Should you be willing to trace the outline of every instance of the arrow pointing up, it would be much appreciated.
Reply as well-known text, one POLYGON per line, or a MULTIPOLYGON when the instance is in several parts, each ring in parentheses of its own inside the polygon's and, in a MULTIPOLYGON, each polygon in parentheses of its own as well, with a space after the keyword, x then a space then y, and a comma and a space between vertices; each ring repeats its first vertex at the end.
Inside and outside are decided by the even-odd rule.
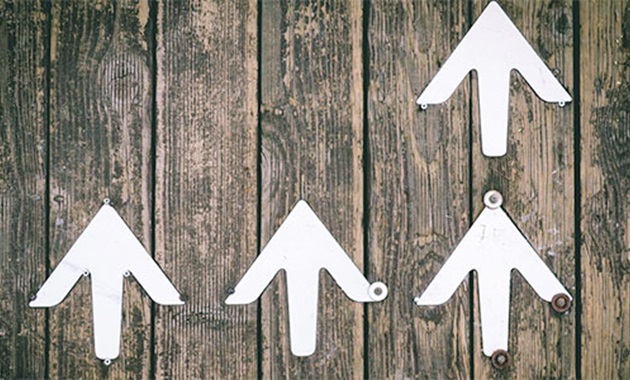
POLYGON ((82 275, 91 277, 95 348, 96 356, 107 364, 119 355, 122 315, 123 276, 133 275, 138 282, 156 303, 167 305, 183 304, 178 292, 115 210, 107 200, 40 289, 35 298, 29 305, 33 307, 51 307, 61 303, 82 275))
POLYGON ((319 275, 320 269, 326 269, 347 296, 357 302, 374 302, 383 300, 387 295, 387 287, 379 282, 370 284, 343 249, 337 242, 306 202, 301 200, 296 205, 235 288, 235 292, 226 299, 226 304, 246 304, 256 301, 279 270, 286 270, 291 349, 295 356, 308 356, 314 353, 316 346, 316 339, 319 275))
POLYGON ((482 151, 487 156, 496 157, 506 155, 507 145, 510 74, 512 69, 517 70, 527 81, 538 96, 547 102, 558 102, 561 106, 572 99, 559 82, 498 4, 493 1, 486 8, 417 100, 417 104, 425 108, 430 104, 437 104, 446 101, 465 77, 472 70, 477 70, 480 108, 482 151))
POLYGON ((475 270, 478 278, 483 351, 487 357, 498 351, 507 351, 508 343, 510 283, 511 269, 517 269, 542 299, 549 302, 557 309, 568 309, 571 299, 570 295, 546 265, 509 217, 501 208, 502 198, 497 191, 489 191, 484 198, 485 208, 452 254, 421 296, 415 299, 416 305, 438 305, 447 301, 470 271, 475 270), (562 301, 555 305, 557 299, 562 301))

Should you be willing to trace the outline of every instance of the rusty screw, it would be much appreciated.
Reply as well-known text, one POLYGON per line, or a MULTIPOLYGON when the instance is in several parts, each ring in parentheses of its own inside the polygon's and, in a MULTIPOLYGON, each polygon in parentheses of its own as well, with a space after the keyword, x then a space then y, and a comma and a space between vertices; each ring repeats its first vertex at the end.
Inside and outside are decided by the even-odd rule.
POLYGON ((491 357, 491 362, 494 368, 500 370, 504 369, 510 365, 511 359, 510 355, 507 351, 499 349, 494 352, 491 357))
POLYGON ((571 301, 567 295, 562 293, 561 293, 554 295, 551 301, 551 305, 554 311, 558 313, 564 313, 568 311, 571 305, 571 301))

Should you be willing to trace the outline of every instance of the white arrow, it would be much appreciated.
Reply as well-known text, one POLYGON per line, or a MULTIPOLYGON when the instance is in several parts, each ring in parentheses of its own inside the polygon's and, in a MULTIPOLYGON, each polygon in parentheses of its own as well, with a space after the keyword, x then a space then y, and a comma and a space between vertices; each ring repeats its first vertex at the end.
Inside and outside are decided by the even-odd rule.
POLYGON ((493 1, 486 8, 417 100, 418 104, 424 109, 430 104, 438 104, 447 100, 468 73, 472 70, 477 70, 480 109, 482 150, 485 156, 497 157, 506 154, 507 146, 510 71, 516 69, 528 82, 537 95, 547 102, 557 102, 562 106, 571 100, 570 96, 498 4, 493 1))
POLYGON ((502 197, 497 191, 489 191, 484 198, 485 208, 422 295, 415 299, 416 305, 439 305, 447 301, 470 271, 475 270, 478 278, 483 351, 487 357, 498 351, 508 351, 510 277, 512 269, 517 269, 542 299, 549 302, 558 311, 566 311, 570 305, 571 297, 505 212, 501 209, 502 197))
POLYGON ((122 315, 123 276, 133 275, 138 282, 156 303, 167 305, 183 304, 178 292, 115 210, 106 198, 105 203, 43 285, 29 305, 33 307, 51 307, 61 303, 82 275, 91 277, 94 341, 96 356, 107 364, 119 355, 122 315))
POLYGON ((279 270, 285 270, 287 285, 291 350, 295 356, 307 356, 314 353, 316 346, 317 312, 318 301, 319 271, 325 268, 347 296, 357 302, 374 302, 383 300, 387 295, 387 287, 379 282, 370 284, 343 249, 337 242, 306 202, 301 200, 296 205, 235 288, 234 293, 225 300, 226 304, 246 304, 256 301, 279 270))

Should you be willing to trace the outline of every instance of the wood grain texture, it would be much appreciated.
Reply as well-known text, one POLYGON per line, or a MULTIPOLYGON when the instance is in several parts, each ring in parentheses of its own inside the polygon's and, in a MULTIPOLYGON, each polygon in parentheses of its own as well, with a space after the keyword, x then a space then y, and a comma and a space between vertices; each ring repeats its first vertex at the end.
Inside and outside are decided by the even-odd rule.
POLYGON ((256 336, 256 306, 228 306, 224 304, 228 288, 234 286, 256 255, 257 199, 257 113, 256 86, 257 75, 256 34, 257 7, 255 0, 225 1, 211 1, 161 2, 158 9, 157 64, 157 122, 156 257, 187 300, 183 307, 158 307, 155 326, 157 347, 156 376, 160 378, 186 379, 201 378, 255 378, 257 371, 256 336))
MULTIPOLYGON (((301 1, 297 2, 267 1, 262 3, 261 58, 261 116, 262 138, 261 176, 262 184, 261 207, 261 245, 265 245, 297 201, 301 198, 307 201, 359 268, 363 268, 363 182, 362 159, 363 150, 362 55, 362 11, 360 2, 301 1)), ((283 275, 278 276, 262 297, 262 378, 363 378, 363 306, 348 299, 324 270, 321 276, 316 353, 312 356, 301 358, 292 355, 289 345, 286 288, 283 275)))
POLYGON ((30 4, 18 1, 0 1, 0 316, 0 379, 31 378, 44 378, 46 371, 46 334, 45 311, 35 312, 28 307, 29 297, 46 275, 46 175, 47 133, 46 52, 48 11, 40 4, 30 4))
MULTIPOLYGON (((107 1, 73 2, 56 1, 52 4, 50 116, 50 257, 51 269, 57 265, 100 207, 104 198, 109 197, 111 202, 143 244, 149 249, 151 231, 151 112, 150 57, 147 39, 148 5, 147 1, 125 1, 114 3, 107 1)), ((86 278, 81 280, 66 300, 50 311, 50 376, 54 378, 144 378, 149 377, 151 340, 150 299, 142 294, 136 282, 125 280, 121 350, 120 357, 108 368, 94 356, 90 281, 86 278)))
POLYGON ((368 11, 369 65, 368 118, 369 128, 369 222, 368 226, 369 274, 375 278, 383 278, 391 293, 385 302, 371 306, 369 310, 369 376, 375 379, 425 378, 430 379, 470 379, 469 332, 469 287, 466 279, 448 304, 432 307, 417 307, 412 299, 422 293, 467 230, 469 222, 469 87, 466 79, 446 104, 431 107, 423 112, 415 103, 416 98, 432 78, 463 36, 467 28, 468 1, 431 2, 423 1, 374 1, 368 11))
MULTIPOLYGON (((478 111, 477 80, 473 79, 473 147, 473 209, 476 218, 484 206, 482 199, 485 192, 492 189, 500 190, 504 198, 503 207, 557 277, 570 293, 575 295, 574 176, 573 103, 561 108, 556 104, 543 103, 519 74, 513 73, 511 77, 508 154, 499 158, 488 158, 481 154, 478 111)), ((475 378, 575 378, 575 313, 573 308, 567 315, 557 315, 546 302, 541 299, 515 270, 512 276, 509 349, 514 364, 500 372, 493 369, 489 359, 482 354, 478 299, 475 305, 474 357, 475 378)), ((528 0, 524 1, 501 1, 501 6, 563 85, 573 95, 573 26, 571 1, 528 0)), ((473 19, 478 18, 488 1, 478 1, 473 3, 473 19)))
POLYGON ((581 366, 583 378, 630 379, 630 1, 589 1, 580 3, 581 33, 581 108, 582 128, 581 132, 582 246, 582 337, 581 366))

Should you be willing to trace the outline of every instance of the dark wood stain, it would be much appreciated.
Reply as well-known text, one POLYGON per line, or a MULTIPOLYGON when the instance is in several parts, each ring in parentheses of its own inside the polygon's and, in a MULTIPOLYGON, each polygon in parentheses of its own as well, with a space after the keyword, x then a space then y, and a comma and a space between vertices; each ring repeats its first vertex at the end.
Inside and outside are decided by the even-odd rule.
MULTIPOLYGON (((262 2, 261 57, 261 188, 261 244, 265 244, 297 201, 305 198, 357 265, 362 268, 363 248, 362 216, 363 212, 363 173, 361 165, 363 120, 361 3, 354 2, 303 1, 292 3, 270 1, 262 2)), ((262 378, 363 378, 363 315, 361 305, 351 302, 336 286, 327 274, 321 274, 316 354, 306 358, 297 358, 291 354, 289 345, 286 288, 282 276, 277 277, 262 298, 262 378)))
POLYGON ((385 302, 369 306, 369 377, 376 379, 427 378, 470 378, 468 331, 469 300, 467 280, 446 305, 428 308, 415 306, 413 298, 420 295, 444 262, 457 242, 465 233, 470 222, 468 218, 469 166, 468 107, 469 87, 465 82, 447 103, 421 111, 414 101, 467 31, 468 4, 464 1, 440 2, 374 2, 370 8, 368 24, 369 52, 368 134, 369 138, 369 198, 370 215, 368 227, 369 276, 386 280, 390 293, 385 302))
MULTIPOLYGON (((573 102, 560 109, 557 104, 547 104, 535 95, 524 78, 514 72, 510 94, 508 155, 500 158, 488 158, 481 155, 478 108, 473 106, 473 158, 473 175, 472 204, 475 218, 484 207, 482 200, 484 193, 492 189, 500 190, 504 197, 503 206, 546 263, 571 294, 575 295, 575 240, 573 122, 573 102)), ((540 299, 518 272, 512 274, 509 348, 514 362, 507 370, 497 371, 491 365, 490 360, 481 354, 481 330, 476 327, 474 342, 475 378, 576 378, 575 348, 575 307, 565 315, 555 315, 548 303, 540 299)), ((557 31, 572 23, 572 3, 568 1, 546 0, 500 1, 501 5, 512 20, 534 47, 571 95, 575 91, 572 87, 573 59, 572 38, 557 31), (518 6, 519 12, 511 13, 518 6)), ((488 2, 480 1, 473 4, 473 19, 477 17, 488 2)), ((474 320, 476 325, 480 319, 476 285, 474 291, 475 303, 474 320)), ((478 103, 476 77, 473 81, 473 105, 478 103)))
POLYGON ((583 22, 582 54, 584 61, 581 67, 582 89, 582 213, 583 246, 582 269, 583 306, 582 325, 582 373, 585 378, 626 378, 630 376, 630 237, 629 213, 630 209, 630 87, 630 45, 628 41, 630 26, 630 1, 612 2, 588 2, 581 5, 581 15, 583 22))
POLYGON ((41 1, 0 0, 0 316, 0 378, 295 378, 392 379, 543 378, 630 379, 630 1, 620 0, 573 2, 569 0, 499 0, 502 7, 577 101, 563 108, 541 102, 518 72, 511 76, 509 154, 497 160, 484 157, 480 150, 476 74, 465 80, 446 103, 421 111, 414 102, 489 0, 261 1, 41 1), (465 281, 447 305, 420 308, 413 304, 482 209, 482 195, 492 187, 504 193, 504 207, 581 306, 559 317, 531 289, 518 273, 513 274, 510 338, 513 365, 501 372, 482 355, 475 281, 465 281), (81 279, 64 303, 48 311, 29 309, 28 301, 98 210, 107 196, 185 297, 186 306, 155 307, 133 278, 126 280, 121 355, 109 368, 94 357, 89 279, 81 279), (385 302, 363 305, 352 303, 324 271, 321 275, 317 352, 309 358, 296 358, 290 353, 284 273, 279 274, 257 305, 227 306, 223 302, 298 199, 306 199, 370 281, 382 280, 391 292, 385 302))
POLYGON ((46 177, 47 131, 45 123, 46 111, 46 43, 48 36, 46 27, 47 11, 41 4, 32 5, 18 0, 0 2, 0 317, 0 379, 45 377, 46 338, 45 311, 34 312, 28 306, 29 298, 46 275, 46 177))
MULTIPOLYGON (((52 7, 50 115, 50 186, 51 208, 50 255, 51 269, 57 265, 100 207, 107 196, 144 245, 149 248, 151 225, 149 184, 153 181, 150 169, 151 137, 151 94, 148 44, 145 34, 148 20, 143 12, 148 3, 140 1, 95 2, 53 2, 52 7)), ((50 376, 57 378, 147 378, 149 373, 150 352, 142 348, 150 345, 150 300, 127 280, 125 288, 123 323, 119 364, 108 367, 94 357, 91 301, 89 280, 81 279, 68 298, 50 311, 50 376)))
POLYGON ((256 227, 257 191, 256 182, 257 122, 256 79, 257 75, 256 42, 256 1, 163 2, 157 5, 157 88, 156 99, 157 115, 156 178, 156 257, 177 287, 187 298, 184 306, 156 308, 155 327, 156 377, 178 379, 217 378, 255 378, 257 372, 256 339, 256 305, 242 306, 228 306, 224 304, 226 286, 234 286, 256 255, 256 227))

